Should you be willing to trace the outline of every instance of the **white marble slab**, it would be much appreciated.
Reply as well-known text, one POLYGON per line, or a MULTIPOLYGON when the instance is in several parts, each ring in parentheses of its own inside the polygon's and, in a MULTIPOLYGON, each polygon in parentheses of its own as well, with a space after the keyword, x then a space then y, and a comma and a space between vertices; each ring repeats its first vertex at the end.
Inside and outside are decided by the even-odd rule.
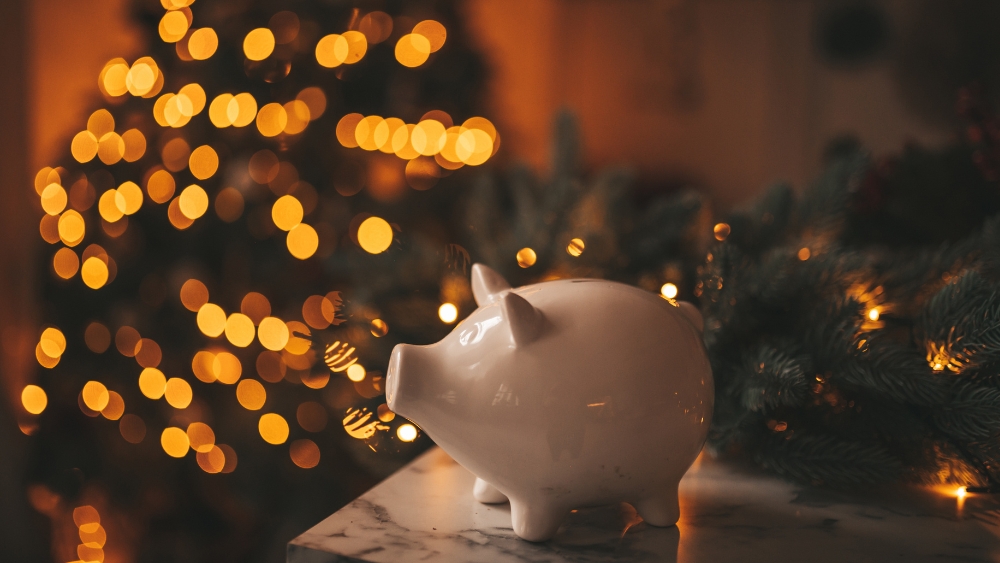
POLYGON ((287 563, 367 562, 372 563, 399 563, 423 561, 498 562, 616 562, 675 561, 683 563, 718 562, 882 562, 1000 562, 1000 500, 993 495, 969 495, 962 503, 945 492, 919 488, 892 488, 865 495, 844 495, 791 485, 768 475, 747 471, 702 457, 680 483, 681 520, 675 528, 654 528, 642 522, 628 504, 574 512, 552 541, 536 545, 513 536, 508 505, 482 506, 470 497, 474 477, 436 447, 290 543, 287 563))

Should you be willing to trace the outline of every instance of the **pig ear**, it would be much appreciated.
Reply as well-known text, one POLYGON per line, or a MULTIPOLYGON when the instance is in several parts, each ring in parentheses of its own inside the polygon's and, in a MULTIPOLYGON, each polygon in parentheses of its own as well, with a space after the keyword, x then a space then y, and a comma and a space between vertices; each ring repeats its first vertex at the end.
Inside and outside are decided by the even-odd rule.
POLYGON ((522 297, 514 292, 508 291, 499 298, 503 317, 509 325, 514 346, 518 347, 528 344, 538 336, 542 323, 542 313, 522 297))
POLYGON ((473 294, 475 301, 478 306, 485 306, 495 301, 500 292, 511 289, 509 283, 497 272, 482 264, 478 263, 472 266, 471 273, 471 282, 473 294))

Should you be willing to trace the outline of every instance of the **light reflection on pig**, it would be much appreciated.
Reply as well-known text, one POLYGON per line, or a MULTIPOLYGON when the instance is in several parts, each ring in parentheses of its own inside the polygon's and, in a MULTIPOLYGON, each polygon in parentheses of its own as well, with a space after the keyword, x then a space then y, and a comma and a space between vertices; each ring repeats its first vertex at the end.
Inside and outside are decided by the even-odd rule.
POLYGON ((628 501, 651 526, 672 526, 679 517, 676 487, 704 444, 713 408, 713 379, 701 339, 702 319, 696 308, 687 303, 674 304, 638 288, 602 280, 557 280, 513 289, 496 272, 477 263, 472 270, 473 294, 479 307, 440 342, 428 346, 398 345, 393 351, 387 376, 387 398, 390 409, 414 422, 459 463, 478 476, 473 494, 483 503, 510 501, 513 529, 520 538, 541 542, 553 536, 570 509, 628 501))

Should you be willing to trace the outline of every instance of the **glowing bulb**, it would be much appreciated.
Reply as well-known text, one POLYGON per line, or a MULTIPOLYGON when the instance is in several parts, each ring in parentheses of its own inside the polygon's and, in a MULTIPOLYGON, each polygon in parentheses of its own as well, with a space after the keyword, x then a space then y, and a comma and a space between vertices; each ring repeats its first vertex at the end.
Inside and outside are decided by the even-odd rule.
POLYGON ((811 256, 811 250, 807 247, 803 247, 798 251, 797 256, 800 261, 804 261, 808 260, 811 256))
POLYGON ((867 317, 872 321, 878 321, 880 316, 879 310, 877 308, 873 308, 868 311, 867 317))
POLYGON ((729 225, 725 223, 718 223, 713 227, 714 237, 719 241, 723 241, 730 235, 731 229, 729 225))
POLYGON ((458 311, 456 305, 449 303, 443 303, 438 310, 439 319, 446 324, 451 324, 457 319, 458 311))
POLYGON ((967 495, 968 494, 966 486, 961 486, 956 489, 955 494, 956 498, 960 499, 964 499, 967 495))
POLYGON ((537 256, 534 250, 528 246, 518 251, 516 255, 516 259, 520 267, 527 268, 535 264, 537 256))
POLYGON ((383 252, 389 248, 393 239, 393 233, 392 228, 389 223, 380 217, 373 216, 364 220, 359 227, 357 234, 358 241, 361 247, 367 252, 373 254, 378 254, 383 252))
POLYGON ((665 283, 661 288, 660 292, 662 296, 668 299, 674 299, 678 294, 678 288, 675 284, 671 283, 665 283))
POLYGON ((351 381, 358 382, 363 381, 366 375, 366 371, 364 367, 356 363, 349 366, 346 372, 347 376, 351 381))
POLYGON ((402 424, 397 430, 397 435, 401 441, 406 442, 411 442, 416 439, 417 435, 417 429, 413 425, 409 424, 402 424))

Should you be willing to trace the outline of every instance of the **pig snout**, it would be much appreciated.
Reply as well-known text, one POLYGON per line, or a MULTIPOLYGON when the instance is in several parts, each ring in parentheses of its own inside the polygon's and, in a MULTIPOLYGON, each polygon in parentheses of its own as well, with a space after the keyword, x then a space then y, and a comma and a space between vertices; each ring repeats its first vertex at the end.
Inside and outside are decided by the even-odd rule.
POLYGON ((410 419, 415 405, 419 404, 423 395, 422 388, 426 386, 434 370, 433 354, 424 346, 400 344, 393 348, 387 371, 386 390, 386 400, 391 411, 410 419))

